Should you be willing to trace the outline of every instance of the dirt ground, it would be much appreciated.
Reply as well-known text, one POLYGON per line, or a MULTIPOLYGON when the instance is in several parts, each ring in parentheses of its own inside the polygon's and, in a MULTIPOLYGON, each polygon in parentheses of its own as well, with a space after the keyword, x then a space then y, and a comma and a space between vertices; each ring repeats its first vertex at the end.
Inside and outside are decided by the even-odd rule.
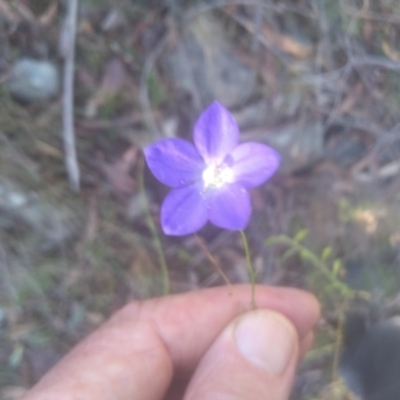
MULTIPOLYGON (((353 399, 339 377, 340 327, 329 322, 340 319, 356 294, 386 310, 400 309, 400 3, 395 0, 284 0, 276 1, 80 0, 78 11, 74 68, 73 123, 80 176, 80 191, 71 188, 63 143, 65 107, 65 43, 71 40, 71 30, 65 27, 69 3, 61 0, 0 0, 0 399, 13 400, 39 379, 62 355, 127 301, 163 294, 162 264, 167 263, 172 293, 225 284, 196 237, 165 237, 159 226, 159 207, 168 189, 154 179, 144 165, 141 148, 159 138, 176 136, 191 140, 193 123, 204 108, 215 98, 229 108, 241 126, 241 139, 267 143, 282 154, 282 167, 269 182, 252 191, 253 213, 247 232, 259 283, 300 287, 314 292, 323 304, 323 317, 319 323, 316 344, 299 369, 292 399, 353 399), (39 63, 47 74, 39 88, 29 84, 39 63), (21 60, 28 60, 28 69, 18 75, 16 67, 21 60)), ((249 281, 240 233, 225 231, 208 225, 198 234, 232 283, 249 281)))

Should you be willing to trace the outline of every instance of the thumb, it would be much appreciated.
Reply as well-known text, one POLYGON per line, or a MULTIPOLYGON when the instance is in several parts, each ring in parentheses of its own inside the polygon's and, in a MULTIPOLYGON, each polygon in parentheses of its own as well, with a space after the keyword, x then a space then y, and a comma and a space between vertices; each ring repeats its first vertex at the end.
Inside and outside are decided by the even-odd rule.
POLYGON ((299 349, 299 340, 298 335, 292 323, 280 314, 272 311, 259 309, 243 314, 231 322, 220 335, 209 349, 199 364, 185 393, 184 400, 211 399, 237 400, 241 399, 285 400, 289 398, 298 359, 299 349))

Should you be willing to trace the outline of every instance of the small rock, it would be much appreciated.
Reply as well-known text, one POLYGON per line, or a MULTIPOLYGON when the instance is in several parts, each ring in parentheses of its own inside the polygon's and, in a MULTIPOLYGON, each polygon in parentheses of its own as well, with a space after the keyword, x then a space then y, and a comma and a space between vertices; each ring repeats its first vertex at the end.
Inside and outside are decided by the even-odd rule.
POLYGON ((219 21, 212 13, 203 13, 192 20, 184 28, 182 40, 178 42, 174 50, 168 53, 163 60, 163 65, 167 73, 176 86, 190 93, 196 105, 202 107, 214 100, 218 100, 228 107, 234 107, 242 104, 251 97, 256 89, 256 77, 252 70, 240 57, 234 50, 234 45, 219 21))
POLYGON ((324 153, 323 141, 324 135, 324 130, 321 121, 316 120, 308 122, 296 121, 283 124, 269 129, 266 136, 268 143, 282 154, 282 161, 281 170, 290 173, 301 169, 321 158, 324 153))
POLYGON ((11 94, 12 95, 19 100, 31 102, 47 100, 56 95, 59 90, 59 76, 58 71, 54 64, 46 61, 41 61, 33 59, 25 58, 16 62, 11 73, 11 76, 8 81, 7 86, 11 94))
POLYGON ((343 132, 333 136, 327 140, 327 144, 326 146, 329 159, 330 158, 336 163, 342 167, 347 168, 354 164, 358 161, 364 156, 366 152, 368 147, 367 143, 363 143, 363 139, 366 137, 365 133, 359 135, 348 132, 343 132))
POLYGON ((122 12, 118 9, 113 9, 108 12, 108 13, 103 20, 101 24, 101 27, 102 31, 107 32, 114 31, 118 29, 127 24, 127 21, 125 17, 122 12))
POLYGON ((44 252, 55 251, 63 247, 66 242, 76 235, 77 231, 76 220, 68 208, 59 204, 54 204, 44 201, 35 193, 27 190, 7 180, 0 179, 0 229, 8 230, 19 229, 21 230, 19 239, 20 243, 26 244, 26 252, 30 248, 44 252))

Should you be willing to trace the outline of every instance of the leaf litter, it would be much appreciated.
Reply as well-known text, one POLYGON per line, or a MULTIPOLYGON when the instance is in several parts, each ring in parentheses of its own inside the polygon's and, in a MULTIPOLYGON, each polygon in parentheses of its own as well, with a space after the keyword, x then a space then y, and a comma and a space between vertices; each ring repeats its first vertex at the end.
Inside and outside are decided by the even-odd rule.
MULTIPOLYGON (((16 214, 0 203, 0 239, 8 265, 0 270, 1 286, 7 281, 8 289, 0 291, 0 365, 0 397, 14 399, 53 363, 52 356, 40 352, 46 346, 59 358, 111 313, 131 298, 142 298, 160 293, 159 262, 155 254, 155 240, 147 223, 146 208, 139 204, 138 167, 142 144, 153 141, 154 128, 146 125, 150 114, 158 131, 189 140, 194 121, 211 100, 229 99, 241 125, 243 139, 282 144, 285 168, 267 186, 252 193, 255 210, 248 232, 261 283, 304 287, 322 296, 326 306, 318 330, 317 346, 298 373, 294 399, 321 398, 350 399, 350 395, 328 376, 334 359, 332 347, 337 332, 328 325, 328 311, 341 302, 302 257, 284 258, 286 247, 265 245, 265 239, 283 234, 293 237, 304 228, 309 232, 303 243, 316 254, 329 247, 332 258, 340 259, 345 271, 344 282, 360 285, 369 293, 383 292, 389 305, 398 297, 398 245, 400 169, 398 53, 400 9, 394 0, 366 3, 363 9, 322 1, 312 7, 306 2, 263 2, 262 7, 249 6, 248 1, 228 8, 218 3, 175 2, 175 12, 163 7, 167 2, 104 1, 97 3, 82 1, 77 46, 75 107, 78 157, 82 173, 82 192, 78 197, 69 191, 62 157, 58 98, 43 104, 21 104, 13 100, 2 83, 0 90, 0 185, 10 195, 27 201, 24 209, 16 214), (150 66, 151 80, 142 80, 142 71, 150 66), (205 26, 213 27, 213 40, 203 32, 205 26), (139 95, 139 88, 149 96, 147 104, 139 95), (160 44, 165 34, 170 35, 163 48, 160 44), (375 274, 373 285, 368 280, 368 274, 375 274)), ((0 2, 0 9, 6 23, 1 22, 0 70, 3 83, 12 64, 23 56, 56 62, 61 20, 65 11, 56 1, 36 2, 0 2)), ((193 238, 173 239, 160 236, 175 292, 225 283, 193 238)), ((246 282, 243 265, 243 250, 237 238, 208 226, 199 235, 232 283, 246 282)), ((145 190, 151 218, 158 227, 159 208, 166 191, 145 170, 145 190)))

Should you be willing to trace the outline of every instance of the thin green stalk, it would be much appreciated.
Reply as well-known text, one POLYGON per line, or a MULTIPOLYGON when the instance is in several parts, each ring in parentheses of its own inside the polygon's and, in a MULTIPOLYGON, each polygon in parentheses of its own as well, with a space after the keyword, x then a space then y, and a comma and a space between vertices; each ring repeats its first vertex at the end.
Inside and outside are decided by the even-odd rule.
POLYGON ((339 360, 341 351, 343 347, 343 336, 345 321, 346 310, 349 308, 348 299, 345 298, 343 302, 339 307, 339 323, 337 327, 335 344, 334 347, 333 361, 332 370, 332 382, 337 381, 339 377, 339 360))
POLYGON ((305 259, 311 263, 331 284, 335 289, 339 291, 344 298, 350 298, 354 295, 354 291, 345 284, 340 281, 313 252, 308 249, 289 237, 284 235, 281 235, 267 241, 268 244, 279 243, 285 244, 290 246, 305 259))
POLYGON ((303 246, 296 244, 292 245, 301 252, 305 252, 309 260, 327 279, 332 285, 334 287, 340 292, 344 298, 350 298, 354 293, 347 285, 343 283, 338 279, 335 276, 314 254, 303 246))
POLYGON ((139 168, 138 180, 139 184, 139 189, 143 198, 144 202, 146 216, 146 220, 154 240, 156 249, 158 256, 161 269, 162 280, 163 288, 163 295, 168 295, 170 292, 170 285, 168 269, 163 250, 160 238, 156 227, 152 218, 146 195, 144 188, 143 177, 144 171, 143 160, 140 161, 139 168))
POLYGON ((245 251, 246 259, 250 277, 251 285, 251 305, 253 309, 258 308, 256 307, 255 298, 255 287, 256 273, 253 266, 251 259, 248 242, 247 237, 244 231, 240 230, 240 232, 242 239, 245 251))

